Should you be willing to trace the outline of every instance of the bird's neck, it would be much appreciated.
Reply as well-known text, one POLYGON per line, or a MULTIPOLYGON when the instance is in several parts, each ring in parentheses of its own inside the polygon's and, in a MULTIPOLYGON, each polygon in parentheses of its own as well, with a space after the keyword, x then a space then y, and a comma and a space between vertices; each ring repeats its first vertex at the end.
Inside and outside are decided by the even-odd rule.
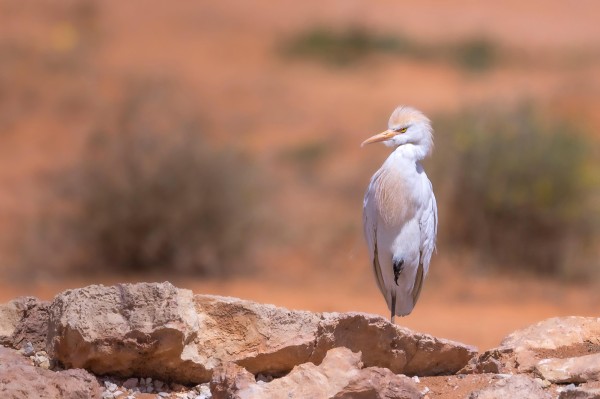
POLYGON ((393 152, 391 156, 397 161, 412 162, 416 163, 422 160, 429 155, 429 149, 422 145, 417 145, 408 143, 403 145, 398 146, 393 152))

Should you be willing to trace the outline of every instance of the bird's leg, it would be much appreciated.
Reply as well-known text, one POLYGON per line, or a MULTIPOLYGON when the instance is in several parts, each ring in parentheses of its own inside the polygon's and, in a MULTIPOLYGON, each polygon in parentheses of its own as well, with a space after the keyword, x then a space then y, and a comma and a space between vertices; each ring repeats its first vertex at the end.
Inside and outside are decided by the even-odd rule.
POLYGON ((403 258, 398 260, 393 260, 393 265, 394 281, 397 286, 398 284, 398 279, 403 269, 404 262, 403 258))
POLYGON ((391 316, 390 320, 391 324, 395 324, 395 317, 396 299, 396 293, 394 289, 391 294, 392 296, 391 312, 391 316))

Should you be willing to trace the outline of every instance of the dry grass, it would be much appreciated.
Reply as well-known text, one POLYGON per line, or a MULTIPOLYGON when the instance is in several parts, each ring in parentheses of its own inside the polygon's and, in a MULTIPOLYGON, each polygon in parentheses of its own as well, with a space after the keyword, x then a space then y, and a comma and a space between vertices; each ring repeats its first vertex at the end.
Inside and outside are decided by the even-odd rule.
POLYGON ((54 176, 49 185, 51 202, 31 225, 22 269, 91 272, 98 271, 133 272, 165 271, 216 276, 224 276, 251 266, 251 262, 241 258, 257 237, 255 229, 258 186, 258 175, 254 173, 252 164, 235 150, 221 151, 203 139, 201 125, 196 118, 181 113, 187 108, 181 103, 176 87, 161 82, 143 81, 129 82, 127 92, 112 110, 104 114, 90 138, 79 160, 54 176))

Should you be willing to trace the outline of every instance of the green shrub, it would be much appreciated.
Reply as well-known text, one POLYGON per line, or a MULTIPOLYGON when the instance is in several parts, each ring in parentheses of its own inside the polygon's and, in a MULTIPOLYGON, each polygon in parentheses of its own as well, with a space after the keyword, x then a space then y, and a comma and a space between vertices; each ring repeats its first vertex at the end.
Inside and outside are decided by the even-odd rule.
POLYGON ((522 268, 546 274, 572 276, 592 273, 594 261, 586 257, 586 252, 598 239, 598 217, 594 199, 599 191, 597 165, 592 154, 598 144, 578 130, 573 124, 561 120, 545 119, 526 105, 510 112, 489 111, 484 108, 461 113, 455 116, 437 119, 436 151, 432 161, 434 180, 438 186, 443 218, 440 224, 443 240, 452 247, 465 247, 475 249, 484 263, 507 268, 522 268), (575 252, 579 262, 588 263, 581 268, 571 265, 575 252))

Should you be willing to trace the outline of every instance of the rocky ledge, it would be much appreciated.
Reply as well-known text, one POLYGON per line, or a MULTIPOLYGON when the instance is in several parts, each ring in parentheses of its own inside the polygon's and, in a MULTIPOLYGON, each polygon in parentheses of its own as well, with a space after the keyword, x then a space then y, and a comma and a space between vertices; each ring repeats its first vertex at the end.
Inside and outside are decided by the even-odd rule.
POLYGON ((296 398, 565 398, 600 398, 600 319, 576 317, 550 319, 511 334, 495 349, 479 354, 474 347, 416 332, 390 323, 379 316, 357 313, 317 313, 290 310, 229 297, 193 295, 191 291, 177 288, 168 283, 152 284, 141 283, 110 286, 95 285, 63 292, 47 303, 30 297, 19 298, 0 306, 0 397, 5 398, 296 398))

